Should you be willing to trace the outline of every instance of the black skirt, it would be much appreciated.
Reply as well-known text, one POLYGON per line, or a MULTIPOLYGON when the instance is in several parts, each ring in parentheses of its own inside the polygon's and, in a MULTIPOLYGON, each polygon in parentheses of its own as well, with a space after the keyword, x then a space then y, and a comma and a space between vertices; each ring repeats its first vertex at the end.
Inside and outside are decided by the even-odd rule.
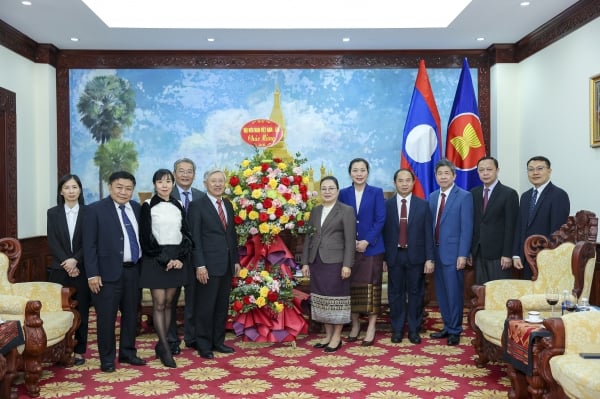
MULTIPOLYGON (((171 269, 167 271, 164 262, 163 257, 154 257, 144 255, 142 259, 140 285, 143 288, 157 289, 158 288, 176 288, 187 284, 188 276, 186 268, 189 267, 189 262, 184 261, 184 265, 182 269, 171 269)), ((171 259, 177 259, 179 245, 177 245, 163 247, 166 251, 164 252, 172 252, 172 255, 171 259)))

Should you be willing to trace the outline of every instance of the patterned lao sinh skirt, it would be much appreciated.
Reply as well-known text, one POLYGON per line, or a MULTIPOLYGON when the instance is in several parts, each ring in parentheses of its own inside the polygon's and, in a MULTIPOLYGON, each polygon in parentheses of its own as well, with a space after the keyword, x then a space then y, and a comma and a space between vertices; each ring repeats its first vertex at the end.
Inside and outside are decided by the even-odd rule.
POLYGON ((371 314, 379 314, 381 310, 382 280, 384 254, 380 254, 366 257, 363 253, 355 252, 355 261, 350 279, 351 283, 351 310, 356 313, 371 314))
POLYGON ((345 324, 350 322, 350 312, 351 308, 350 299, 350 279, 341 279, 341 273, 342 263, 326 263, 322 262, 318 254, 314 263, 310 264, 311 318, 315 321, 328 324, 345 324))

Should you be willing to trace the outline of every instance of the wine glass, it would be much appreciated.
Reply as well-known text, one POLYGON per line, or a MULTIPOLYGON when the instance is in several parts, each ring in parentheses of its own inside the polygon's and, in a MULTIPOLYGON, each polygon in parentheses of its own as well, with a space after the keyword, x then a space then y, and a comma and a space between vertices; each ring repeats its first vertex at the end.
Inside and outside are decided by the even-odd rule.
POLYGON ((569 313, 574 312, 577 308, 577 299, 575 295, 571 293, 570 293, 566 296, 565 301, 565 308, 569 313))
POLYGON ((549 305, 551 305, 551 317, 554 317, 554 308, 557 303, 558 303, 559 299, 559 294, 557 289, 555 288, 549 288, 546 292, 546 300, 549 305))

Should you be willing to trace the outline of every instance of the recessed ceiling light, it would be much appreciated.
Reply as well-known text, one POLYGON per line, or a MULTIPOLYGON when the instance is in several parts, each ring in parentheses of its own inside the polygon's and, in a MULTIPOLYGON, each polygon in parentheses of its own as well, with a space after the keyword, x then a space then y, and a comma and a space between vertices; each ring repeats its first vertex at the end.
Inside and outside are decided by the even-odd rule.
POLYGON ((30 1, 22 1, 21 4, 27 6, 33 5, 32 4, 32 2, 30 1))
POLYGON ((80 40, 76 37, 72 37, 69 39, 73 42, 77 42, 80 40))
POLYGON ((346 42, 350 42, 350 38, 346 37, 345 37, 341 39, 343 40, 341 41, 346 42))
POLYGON ((214 42, 215 40, 215 38, 207 38, 207 41, 210 42, 214 42))
POLYGON ((522 7, 526 7, 530 5, 530 2, 528 1, 524 1, 520 3, 521 8, 522 7))
POLYGON ((483 37, 479 37, 475 40, 479 41, 483 41, 486 39, 483 37))

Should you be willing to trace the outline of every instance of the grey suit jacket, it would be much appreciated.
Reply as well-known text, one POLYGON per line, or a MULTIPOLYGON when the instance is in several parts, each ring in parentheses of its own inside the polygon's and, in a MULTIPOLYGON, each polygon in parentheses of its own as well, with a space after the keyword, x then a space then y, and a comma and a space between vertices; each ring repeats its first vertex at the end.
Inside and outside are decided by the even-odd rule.
POLYGON ((314 232, 309 235, 305 240, 303 251, 303 264, 314 263, 318 253, 322 261, 326 263, 335 263, 342 262, 343 266, 352 267, 354 262, 356 231, 356 222, 355 213, 353 208, 337 201, 321 226, 321 218, 323 210, 323 206, 319 205, 312 210, 308 224, 314 228, 314 232))
MULTIPOLYGON (((193 187, 191 187, 189 191, 191 191, 192 195, 192 201, 195 201, 206 195, 205 192, 199 190, 193 187)), ((183 202, 183 200, 180 196, 179 189, 177 185, 175 185, 171 194, 174 198, 183 202)))

